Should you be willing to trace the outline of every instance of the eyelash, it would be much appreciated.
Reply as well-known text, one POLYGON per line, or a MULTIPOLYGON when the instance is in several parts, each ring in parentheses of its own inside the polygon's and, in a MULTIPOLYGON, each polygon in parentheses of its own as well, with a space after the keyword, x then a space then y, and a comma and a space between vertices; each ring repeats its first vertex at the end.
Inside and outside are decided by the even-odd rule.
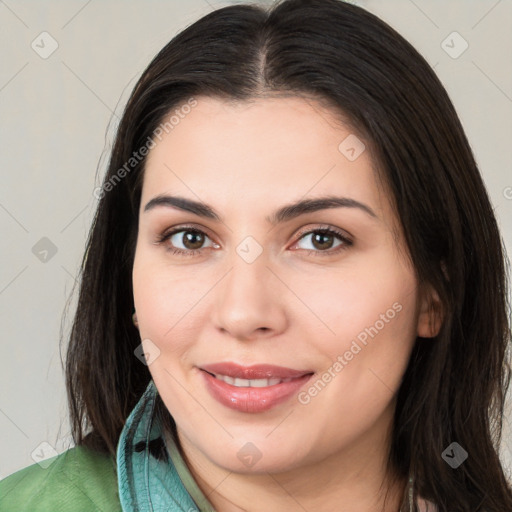
MULTIPOLYGON (((318 256, 318 254, 331 256, 347 249, 353 245, 353 241, 341 232, 331 227, 321 227, 300 233, 297 243, 303 238, 308 235, 317 233, 326 234, 334 236, 340 240, 342 244, 332 250, 320 251, 322 250, 316 250, 300 249, 308 252, 308 255, 318 256)), ((155 243, 158 245, 163 243, 177 233, 184 232, 189 232, 202 234, 208 237, 208 236, 205 232, 194 227, 184 226, 180 226, 168 232, 165 232, 159 235, 155 243)), ((173 247, 166 247, 166 250, 175 255, 192 256, 202 252, 203 249, 184 250, 173 247)))

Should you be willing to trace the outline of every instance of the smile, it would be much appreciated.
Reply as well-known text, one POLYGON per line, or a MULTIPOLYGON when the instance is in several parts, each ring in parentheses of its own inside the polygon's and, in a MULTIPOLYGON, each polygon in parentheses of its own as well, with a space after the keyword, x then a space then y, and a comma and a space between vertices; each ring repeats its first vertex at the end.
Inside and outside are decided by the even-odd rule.
POLYGON ((238 378, 234 378, 226 375, 218 374, 211 374, 216 378, 230 385, 237 387, 255 387, 259 388, 271 386, 286 382, 290 382, 293 378, 278 379, 280 378, 260 379, 250 379, 252 380, 238 378))
POLYGON ((246 367, 230 362, 224 362, 198 368, 207 392, 218 402, 229 409, 245 413, 259 413, 267 411, 286 402, 296 395, 314 375, 314 371, 305 371, 271 365, 257 365, 246 367))

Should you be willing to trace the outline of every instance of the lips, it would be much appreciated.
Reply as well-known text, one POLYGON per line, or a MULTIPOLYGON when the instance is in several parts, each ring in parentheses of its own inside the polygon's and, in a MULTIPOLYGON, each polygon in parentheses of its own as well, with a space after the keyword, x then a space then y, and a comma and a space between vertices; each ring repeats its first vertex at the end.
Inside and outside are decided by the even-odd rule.
POLYGON ((267 379, 292 379, 313 373, 313 370, 300 370, 266 364, 253 365, 248 367, 242 366, 235 363, 227 362, 218 363, 200 366, 201 369, 213 375, 221 375, 229 377, 248 380, 267 379))
POLYGON ((289 400, 311 379, 314 372, 307 370, 300 370, 265 364, 246 367, 233 363, 224 362, 210 365, 205 365, 199 370, 208 391, 213 398, 226 407, 244 413, 261 413, 269 410, 276 406, 289 400))

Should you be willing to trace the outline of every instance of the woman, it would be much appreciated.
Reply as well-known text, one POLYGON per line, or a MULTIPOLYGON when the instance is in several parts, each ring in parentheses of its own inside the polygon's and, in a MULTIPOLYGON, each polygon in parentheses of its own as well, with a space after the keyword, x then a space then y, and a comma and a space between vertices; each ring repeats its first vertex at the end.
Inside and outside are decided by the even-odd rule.
POLYGON ((498 456, 505 393, 509 384, 507 286, 504 251, 492 207, 464 132, 444 88, 423 58, 393 29, 363 9, 335 0, 284 0, 269 10, 249 5, 219 9, 186 28, 155 57, 134 88, 120 124, 104 184, 96 193, 99 203, 83 262, 79 301, 68 350, 67 383, 75 447, 60 455, 45 471, 32 465, 0 483, 2 510, 215 510, 428 511, 501 512, 512 509, 512 493, 498 456))

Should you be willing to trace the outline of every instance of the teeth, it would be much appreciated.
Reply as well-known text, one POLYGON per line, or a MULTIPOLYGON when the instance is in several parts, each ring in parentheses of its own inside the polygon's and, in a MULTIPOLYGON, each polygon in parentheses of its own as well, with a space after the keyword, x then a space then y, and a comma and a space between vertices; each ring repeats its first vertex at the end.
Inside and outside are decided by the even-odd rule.
POLYGON ((228 376, 217 374, 219 375, 215 375, 216 378, 236 387, 264 387, 273 386, 279 384, 283 382, 288 382, 292 380, 291 378, 281 379, 277 378, 265 379, 254 379, 250 380, 246 379, 234 378, 228 376))

